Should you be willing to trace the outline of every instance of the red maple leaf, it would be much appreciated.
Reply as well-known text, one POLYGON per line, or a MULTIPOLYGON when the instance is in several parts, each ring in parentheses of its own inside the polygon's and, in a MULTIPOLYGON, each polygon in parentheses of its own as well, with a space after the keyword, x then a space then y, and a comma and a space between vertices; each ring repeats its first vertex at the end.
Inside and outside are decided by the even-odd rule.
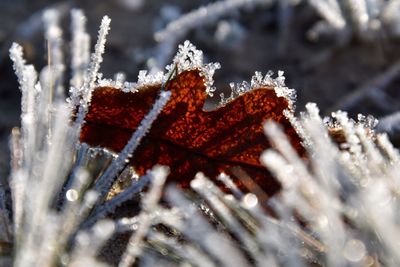
MULTIPOLYGON (((215 179, 219 173, 224 172, 230 175, 232 167, 241 167, 268 195, 279 191, 279 184, 259 162, 260 153, 271 146, 263 133, 263 121, 272 120, 281 124, 294 146, 299 152, 303 150, 298 136, 286 117, 282 114, 285 109, 290 109, 289 100, 284 97, 278 97, 273 87, 266 87, 254 89, 239 96, 225 105, 212 111, 204 111, 203 106, 207 96, 205 82, 199 70, 189 70, 181 73, 165 85, 166 90, 170 90, 172 94, 171 98, 132 157, 131 162, 138 174, 142 175, 155 164, 169 165, 171 171, 168 179, 177 183, 183 187, 187 187, 196 173, 200 171, 210 178, 215 179)), ((121 151, 146 114, 150 110, 160 91, 161 85, 144 87, 135 93, 127 93, 111 87, 100 87, 94 91, 84 127, 80 137, 81 142, 85 142, 92 146, 104 147, 116 152, 121 151)), ((243 189, 242 183, 236 179, 237 185, 243 189)))

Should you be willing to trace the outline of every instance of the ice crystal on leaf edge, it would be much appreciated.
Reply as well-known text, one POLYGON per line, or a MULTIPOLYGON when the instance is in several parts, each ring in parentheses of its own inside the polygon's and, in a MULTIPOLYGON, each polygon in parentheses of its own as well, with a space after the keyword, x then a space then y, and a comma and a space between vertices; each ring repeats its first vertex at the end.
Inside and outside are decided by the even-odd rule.
MULTIPOLYGON (((207 96, 213 97, 216 90, 213 77, 216 70, 220 69, 221 65, 217 62, 213 63, 204 63, 202 51, 197 49, 188 39, 184 43, 179 45, 177 54, 175 55, 171 64, 165 67, 166 72, 159 71, 154 74, 148 74, 148 70, 143 70, 139 71, 138 82, 129 82, 118 79, 103 79, 100 73, 95 87, 113 87, 121 90, 125 92, 136 92, 142 88, 149 86, 160 85, 164 84, 170 76, 172 72, 176 70, 176 74, 180 74, 184 71, 199 70, 202 77, 203 75, 207 96)), ((261 88, 268 89, 274 89, 278 97, 285 97, 288 101, 290 108, 293 108, 296 98, 296 93, 294 89, 288 88, 285 84, 284 71, 278 71, 277 77, 273 78, 273 71, 268 71, 264 77, 261 72, 257 71, 252 77, 250 83, 245 81, 238 83, 230 83, 231 93, 227 99, 222 92, 220 95, 221 99, 219 106, 225 105, 237 97, 252 90, 261 88)))

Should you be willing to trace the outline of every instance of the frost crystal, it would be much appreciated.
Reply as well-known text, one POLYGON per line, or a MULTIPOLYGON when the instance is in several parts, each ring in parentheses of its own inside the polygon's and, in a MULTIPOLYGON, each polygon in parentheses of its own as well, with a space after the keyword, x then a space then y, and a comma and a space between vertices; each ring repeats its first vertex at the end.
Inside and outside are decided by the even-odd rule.
POLYGON ((368 129, 372 130, 377 126, 378 122, 378 121, 374 116, 370 115, 366 116, 362 114, 358 114, 357 119, 358 119, 358 123, 362 125, 364 127, 368 129))
POLYGON ((178 69, 178 74, 184 70, 188 70, 192 69, 201 68, 203 65, 203 52, 197 49, 190 41, 186 40, 184 43, 178 46, 178 51, 176 55, 173 60, 173 65, 169 66, 168 70, 173 69, 176 65, 178 69))
MULTIPOLYGON (((212 96, 216 89, 213 85, 214 83, 213 76, 216 70, 221 68, 220 63, 213 63, 203 64, 203 52, 197 49, 193 44, 186 40, 183 44, 179 45, 177 53, 173 60, 172 64, 166 66, 167 73, 160 71, 154 73, 150 73, 146 70, 139 71, 137 82, 128 82, 120 76, 115 76, 114 79, 105 79, 101 73, 97 73, 97 80, 93 87, 113 87, 121 90, 125 92, 137 92, 140 88, 148 86, 159 85, 165 83, 173 72, 176 70, 178 74, 184 71, 192 70, 196 69, 200 71, 200 75, 204 77, 204 81, 206 88, 206 93, 210 96, 212 96)), ((83 89, 75 91, 78 92, 83 93, 83 89)), ((72 95, 71 98, 76 96, 72 95)), ((84 101, 83 104, 85 106, 84 101)))
POLYGON ((105 48, 106 37, 110 28, 111 19, 105 15, 102 20, 98 34, 98 40, 95 46, 95 50, 91 57, 91 61, 89 67, 89 69, 82 86, 82 90, 78 90, 79 95, 72 96, 72 100, 77 98, 81 99, 78 113, 76 121, 76 124, 80 130, 80 128, 84 121, 84 118, 87 112, 89 103, 91 98, 92 92, 94 90, 96 81, 100 67, 100 65, 103 60, 103 55, 105 48))
POLYGON ((164 82, 164 73, 161 71, 157 72, 154 74, 148 74, 146 70, 142 70, 139 72, 137 86, 139 87, 147 85, 155 85, 160 84, 164 82))
MULTIPOLYGON (((192 70, 196 69, 200 71, 200 75, 204 77, 204 81, 206 88, 206 93, 210 96, 212 96, 216 89, 213 85, 214 83, 213 76, 216 70, 221 68, 220 63, 213 63, 203 64, 203 52, 197 48, 187 40, 184 43, 178 46, 178 51, 173 60, 172 64, 166 66, 167 74, 160 71, 154 73, 150 73, 146 70, 139 71, 137 82, 128 82, 118 78, 118 75, 113 79, 104 79, 101 73, 97 73, 97 81, 93 87, 113 87, 121 90, 125 92, 137 92, 141 88, 147 86, 159 85, 165 83, 173 72, 176 70, 178 74, 184 71, 192 70)), ((82 88, 76 92, 84 93, 82 88)), ((76 96, 73 94, 71 98, 76 96)))
POLYGON ((203 64, 203 52, 195 47, 190 41, 186 40, 183 45, 178 45, 178 51, 176 55, 173 60, 172 64, 166 67, 168 74, 164 77, 169 77, 169 75, 176 67, 178 73, 188 70, 200 69, 200 74, 205 78, 206 91, 208 95, 212 97, 215 90, 213 76, 216 70, 221 68, 220 63, 215 63, 203 64))
POLYGON ((291 88, 286 87, 285 82, 284 71, 278 71, 278 77, 272 79, 273 72, 269 71, 264 77, 261 72, 256 72, 251 79, 251 84, 245 81, 240 83, 229 83, 231 90, 231 94, 229 98, 225 98, 224 93, 220 94, 221 100, 219 105, 224 105, 236 98, 238 96, 251 90, 260 88, 271 87, 274 89, 278 97, 285 97, 288 101, 291 108, 292 108, 296 98, 296 94, 294 89, 289 89, 291 88))
POLYGON ((138 82, 131 82, 125 81, 125 76, 120 73, 115 74, 114 79, 103 79, 101 74, 98 75, 98 79, 96 87, 112 87, 117 89, 121 89, 124 92, 130 92, 134 93, 141 89, 140 88, 148 86, 159 85, 166 81, 167 78, 162 71, 157 72, 153 74, 148 74, 147 70, 140 70, 138 76, 138 82))

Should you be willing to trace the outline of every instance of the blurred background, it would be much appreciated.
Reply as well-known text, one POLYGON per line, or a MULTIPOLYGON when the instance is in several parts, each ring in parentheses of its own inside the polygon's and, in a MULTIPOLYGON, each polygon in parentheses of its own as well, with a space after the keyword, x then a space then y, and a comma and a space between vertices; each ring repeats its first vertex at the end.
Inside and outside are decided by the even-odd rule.
POLYGON ((101 70, 105 77, 112 78, 115 73, 123 71, 129 81, 136 81, 139 70, 144 69, 154 70, 161 69, 170 62, 176 51, 178 45, 187 39, 203 51, 207 62, 221 62, 222 68, 215 73, 217 91, 209 103, 217 103, 221 92, 229 92, 229 83, 250 80, 255 71, 285 71, 287 86, 297 90, 296 112, 301 112, 307 102, 316 102, 324 116, 339 109, 348 111, 351 117, 356 118, 358 113, 370 114, 382 120, 377 129, 388 131, 396 146, 400 144, 398 121, 400 117, 397 112, 400 106, 400 0, 359 0, 355 1, 315 0, 256 0, 194 1, 174 0, 166 1, 144 0, 75 1, 17 0, 0 0, 0 177, 7 177, 9 164, 8 139, 12 127, 19 125, 20 95, 11 62, 8 58, 8 50, 14 40, 23 46, 27 62, 33 64, 38 71, 47 63, 42 18, 43 11, 50 8, 59 9, 65 42, 65 57, 68 63, 70 32, 70 9, 81 8, 87 17, 87 29, 91 36, 93 46, 102 16, 107 15, 112 19, 110 32, 106 46, 105 58, 101 70))

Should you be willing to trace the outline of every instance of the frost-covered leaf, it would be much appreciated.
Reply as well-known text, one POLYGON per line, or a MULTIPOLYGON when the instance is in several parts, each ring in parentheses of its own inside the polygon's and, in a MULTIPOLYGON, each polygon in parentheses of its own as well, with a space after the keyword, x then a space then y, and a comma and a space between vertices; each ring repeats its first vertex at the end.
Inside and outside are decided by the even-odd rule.
MULTIPOLYGON (((263 121, 273 120, 283 125, 287 134, 298 151, 302 150, 300 141, 295 131, 283 113, 291 107, 290 100, 283 96, 278 96, 274 87, 258 87, 240 95, 225 105, 213 111, 204 111, 203 107, 207 96, 205 78, 198 69, 184 71, 165 85, 166 89, 172 92, 171 98, 136 151, 131 159, 131 163, 139 174, 143 174, 156 163, 171 166, 169 179, 178 182, 181 186, 186 187, 197 172, 201 171, 210 177, 216 178, 220 172, 230 173, 232 167, 239 166, 247 173, 268 193, 273 193, 277 191, 279 186, 266 169, 260 164, 259 159, 261 152, 270 146, 262 130, 263 121)), ((153 104, 161 88, 160 84, 141 88, 135 93, 129 93, 110 87, 97 88, 94 92, 81 136, 81 141, 91 145, 105 147, 117 152, 123 149, 129 139, 153 104)))

